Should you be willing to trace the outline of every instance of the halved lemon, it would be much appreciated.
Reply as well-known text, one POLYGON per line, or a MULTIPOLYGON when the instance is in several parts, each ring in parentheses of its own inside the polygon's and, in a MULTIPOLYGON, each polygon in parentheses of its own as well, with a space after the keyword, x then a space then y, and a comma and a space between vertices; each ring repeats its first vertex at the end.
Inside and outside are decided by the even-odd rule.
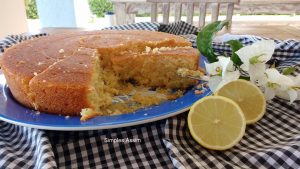
POLYGON ((239 80, 232 81, 225 85, 215 93, 217 95, 226 97, 233 100, 234 101, 239 105, 243 112, 246 119, 246 124, 251 124, 256 122, 262 118, 266 110, 266 100, 264 95, 260 89, 255 85, 252 83, 248 81, 239 79, 239 80))
POLYGON ((245 133, 246 123, 245 118, 239 106, 233 101, 225 97, 219 96, 209 96, 195 102, 191 108, 188 115, 188 127, 193 138, 201 145, 209 149, 216 150, 225 150, 230 148, 237 144, 241 139, 245 133))

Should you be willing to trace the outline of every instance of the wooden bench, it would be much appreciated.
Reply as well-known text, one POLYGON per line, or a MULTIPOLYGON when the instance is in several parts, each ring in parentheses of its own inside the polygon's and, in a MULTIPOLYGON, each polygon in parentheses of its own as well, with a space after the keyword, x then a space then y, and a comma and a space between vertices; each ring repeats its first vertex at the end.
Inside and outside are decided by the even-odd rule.
MULTIPOLYGON (((258 14, 300 14, 300 0, 240 0, 239 4, 235 5, 234 9, 235 13, 258 14)), ((116 14, 116 18, 117 24, 126 24, 133 23, 135 19, 135 14, 144 12, 151 13, 151 3, 147 3, 147 0, 110 0, 114 5, 115 12, 116 14)), ((160 2, 164 1, 164 3, 169 2, 178 1, 176 0, 148 0, 148 2, 160 2)), ((199 6, 199 2, 207 2, 205 1, 215 2, 215 0, 199 0, 194 4, 195 8, 199 6)), ((178 21, 180 12, 175 10, 174 14, 178 21)), ((220 6, 220 11, 224 10, 224 6, 220 6)), ((191 15, 188 16, 188 21, 191 21, 191 15)), ((190 0, 181 0, 181 2, 186 2, 190 0)), ((203 24, 203 20, 201 24, 199 21, 200 28, 203 24)), ((207 13, 211 12, 211 10, 206 10, 207 13)), ((217 7, 212 5, 212 9, 217 7)), ((212 16, 215 20, 216 15, 212 16)), ((168 8, 166 4, 165 6, 166 10, 168 8)), ((165 22, 167 21, 167 17, 165 17, 165 22)), ((158 6, 156 10, 159 10, 158 6)), ((191 5, 189 7, 191 10, 191 5)), ((155 6, 154 8, 153 10, 155 10, 155 6)), ((169 10, 173 8, 169 8, 169 10)), ((180 6, 179 4, 176 5, 180 6)), ((208 5, 211 6, 211 4, 208 5)))
POLYGON ((187 9, 186 13, 187 15, 187 23, 193 24, 193 19, 195 12, 195 4, 197 4, 198 5, 199 17, 198 27, 201 29, 205 24, 206 15, 208 6, 209 3, 211 7, 211 22, 217 21, 218 19, 219 14, 220 4, 227 4, 226 19, 227 20, 231 22, 232 20, 234 5, 235 4, 239 3, 239 0, 148 0, 146 1, 151 3, 151 22, 157 22, 157 18, 158 12, 157 8, 158 4, 162 4, 163 5, 162 9, 163 17, 163 23, 169 23, 170 8, 170 4, 175 4, 175 21, 179 21, 181 20, 182 12, 182 5, 186 3, 187 9))

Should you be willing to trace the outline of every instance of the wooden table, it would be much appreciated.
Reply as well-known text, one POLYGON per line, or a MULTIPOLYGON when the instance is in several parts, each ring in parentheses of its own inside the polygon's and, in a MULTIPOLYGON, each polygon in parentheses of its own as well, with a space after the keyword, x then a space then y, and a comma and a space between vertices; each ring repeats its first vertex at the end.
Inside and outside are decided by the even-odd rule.
POLYGON ((300 21, 295 22, 293 21, 289 22, 281 21, 280 22, 270 21, 269 22, 263 21, 258 22, 236 21, 237 22, 233 22, 231 30, 227 31, 223 31, 230 33, 240 35, 247 34, 261 36, 270 38, 281 39, 285 40, 286 39, 291 39, 300 40, 300 21))

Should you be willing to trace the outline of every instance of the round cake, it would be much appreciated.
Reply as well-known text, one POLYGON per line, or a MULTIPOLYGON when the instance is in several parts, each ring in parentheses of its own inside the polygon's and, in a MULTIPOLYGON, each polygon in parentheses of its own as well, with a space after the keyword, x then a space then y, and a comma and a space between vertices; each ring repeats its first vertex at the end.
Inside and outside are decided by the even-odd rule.
MULTIPOLYGON (((11 92, 16 100, 25 106, 40 111, 64 115, 79 115, 82 110, 90 109, 98 115, 103 115, 112 114, 110 108, 113 103, 113 97, 122 94, 128 94, 129 88, 136 86, 157 87, 171 89, 184 89, 196 83, 194 80, 180 78, 176 73, 178 68, 186 68, 192 70, 198 70, 199 51, 191 47, 191 43, 179 36, 158 32, 134 30, 127 31, 107 30, 104 31, 91 31, 63 34, 57 34, 26 41, 13 46, 5 51, 2 58, 1 68, 4 74, 11 92)), ((121 113, 126 112, 122 107, 118 109, 121 113)))

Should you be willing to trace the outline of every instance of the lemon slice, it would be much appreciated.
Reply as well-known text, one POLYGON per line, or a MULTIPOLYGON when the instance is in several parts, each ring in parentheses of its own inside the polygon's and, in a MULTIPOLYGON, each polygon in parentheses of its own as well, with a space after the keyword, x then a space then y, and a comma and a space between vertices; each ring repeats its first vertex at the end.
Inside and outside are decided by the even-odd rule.
POLYGON ((245 118, 239 106, 233 101, 227 98, 220 96, 209 96, 195 102, 191 108, 188 115, 188 127, 193 138, 201 145, 209 149, 216 150, 225 150, 231 148, 239 142, 243 136, 245 132, 246 125, 245 118))
POLYGON ((266 110, 266 100, 264 95, 260 89, 255 85, 252 83, 248 81, 239 79, 239 80, 232 81, 225 85, 215 93, 216 95, 223 96, 229 98, 233 100, 239 105, 243 112, 246 119, 246 124, 251 124, 256 122, 262 118, 266 110))

